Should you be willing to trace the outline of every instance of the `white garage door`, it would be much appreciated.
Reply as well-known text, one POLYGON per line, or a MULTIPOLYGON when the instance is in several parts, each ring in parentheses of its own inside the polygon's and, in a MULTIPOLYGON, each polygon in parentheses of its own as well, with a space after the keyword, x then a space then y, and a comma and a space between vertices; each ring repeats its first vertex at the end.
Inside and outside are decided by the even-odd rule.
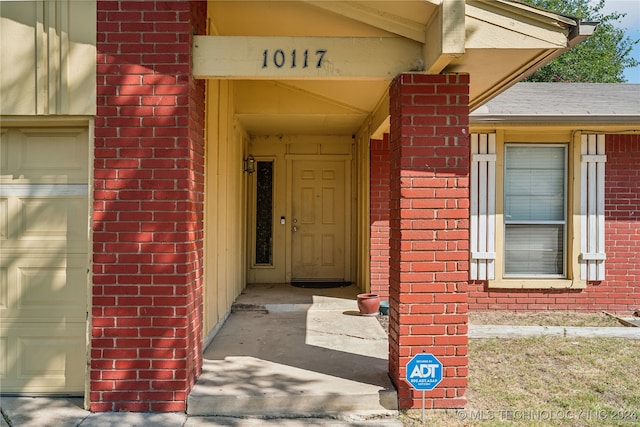
POLYGON ((85 128, 4 128, 0 132, 0 390, 4 393, 44 393, 83 394, 86 356, 88 210, 88 134, 85 128))

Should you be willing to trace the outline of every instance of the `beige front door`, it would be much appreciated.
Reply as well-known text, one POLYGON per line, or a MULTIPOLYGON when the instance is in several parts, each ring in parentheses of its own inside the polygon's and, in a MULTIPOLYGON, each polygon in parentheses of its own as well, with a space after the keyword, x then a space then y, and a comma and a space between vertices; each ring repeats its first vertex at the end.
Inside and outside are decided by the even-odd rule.
POLYGON ((345 280, 345 256, 347 237, 346 222, 350 216, 348 211, 346 198, 345 161, 315 160, 294 160, 292 178, 292 226, 291 230, 292 248, 292 280, 345 280))
POLYGON ((88 218, 88 133, 86 128, 6 128, 1 131, 0 152, 0 393, 46 393, 83 394, 87 356, 86 351, 88 218))

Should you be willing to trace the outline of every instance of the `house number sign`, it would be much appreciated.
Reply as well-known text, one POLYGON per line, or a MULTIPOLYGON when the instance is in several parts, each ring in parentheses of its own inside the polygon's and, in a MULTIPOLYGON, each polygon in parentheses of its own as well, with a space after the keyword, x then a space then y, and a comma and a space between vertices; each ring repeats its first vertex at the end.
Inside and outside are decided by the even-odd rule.
POLYGON ((320 79, 344 78, 369 79, 390 79, 400 73, 405 72, 415 63, 424 62, 422 43, 402 37, 309 37, 277 36, 270 37, 258 36, 194 36, 193 47, 193 77, 201 79, 209 78, 236 79, 250 78, 299 79, 315 78, 320 79))
POLYGON ((289 50, 279 49, 272 50, 264 49, 262 55, 262 68, 269 68, 273 67, 277 68, 281 68, 286 66, 292 68, 307 68, 311 67, 320 68, 322 67, 324 58, 327 52, 327 49, 318 49, 314 51, 307 49, 303 51, 299 51, 296 49, 289 50))

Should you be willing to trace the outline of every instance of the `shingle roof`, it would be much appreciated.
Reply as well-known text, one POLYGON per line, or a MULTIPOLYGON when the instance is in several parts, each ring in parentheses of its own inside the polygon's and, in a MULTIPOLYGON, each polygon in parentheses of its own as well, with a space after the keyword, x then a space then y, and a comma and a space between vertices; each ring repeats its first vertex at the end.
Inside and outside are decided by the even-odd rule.
POLYGON ((596 83, 518 83, 512 87, 478 108, 471 113, 471 122, 503 121, 571 121, 598 120, 622 122, 640 122, 640 84, 596 83))

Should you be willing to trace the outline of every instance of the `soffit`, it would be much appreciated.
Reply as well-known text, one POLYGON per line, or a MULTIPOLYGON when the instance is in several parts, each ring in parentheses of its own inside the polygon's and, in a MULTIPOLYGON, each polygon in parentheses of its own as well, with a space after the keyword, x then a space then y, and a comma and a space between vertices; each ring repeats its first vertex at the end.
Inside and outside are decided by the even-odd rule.
POLYGON ((438 6, 428 1, 270 1, 209 1, 209 12, 211 28, 210 34, 233 36, 346 36, 363 37, 372 36, 389 37, 395 34, 388 29, 407 27, 424 27, 438 6))
MULTIPOLYGON (((422 37, 421 28, 429 35, 428 28, 438 21, 439 1, 311 1, 209 1, 210 34, 223 36, 280 37, 400 37, 416 40, 422 37)), ((487 1, 467 0, 465 11, 465 47, 463 53, 451 55, 444 64, 442 72, 458 72, 471 74, 470 103, 473 110, 519 80, 530 71, 544 64, 566 47, 569 25, 556 19, 558 15, 540 14, 528 7, 498 0, 487 1)), ((249 134, 355 134, 380 105, 385 106, 390 78, 336 80, 284 78, 276 81, 261 79, 257 78, 236 78, 236 115, 249 134)), ((374 123, 371 132, 378 130, 379 123, 374 123)))
POLYGON ((379 100, 387 94, 388 82, 382 81, 315 81, 309 80, 285 81, 244 80, 236 83, 235 92, 236 116, 249 133, 267 135, 296 134, 325 135, 353 135, 367 118, 379 100))

